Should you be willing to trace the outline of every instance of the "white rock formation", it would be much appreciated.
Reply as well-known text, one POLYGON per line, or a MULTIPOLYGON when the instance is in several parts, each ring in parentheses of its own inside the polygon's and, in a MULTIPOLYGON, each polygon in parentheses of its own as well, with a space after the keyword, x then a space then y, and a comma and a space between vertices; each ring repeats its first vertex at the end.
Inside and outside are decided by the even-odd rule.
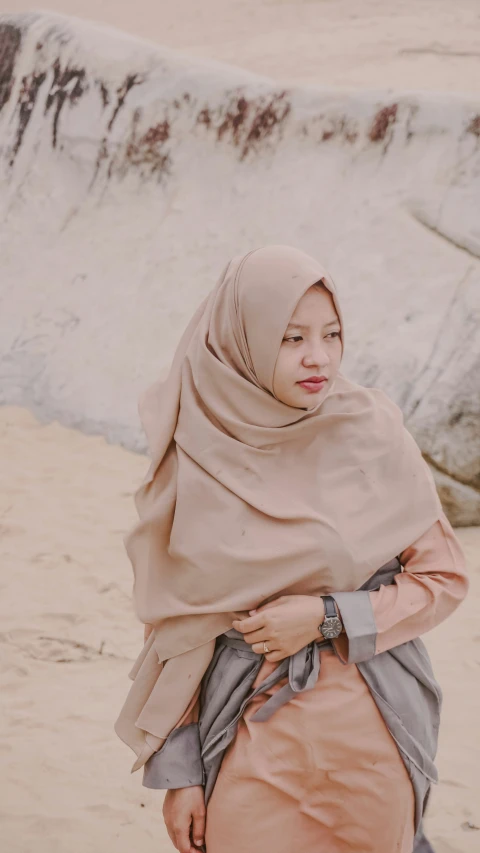
POLYGON ((136 394, 169 365, 173 348, 192 311, 214 283, 227 258, 262 243, 291 242, 324 260, 338 283, 347 322, 345 373, 363 384, 381 387, 402 406, 406 423, 432 466, 446 510, 455 525, 480 523, 480 103, 450 95, 372 92, 345 94, 314 88, 282 88, 268 79, 212 62, 194 61, 109 29, 43 13, 0 18, 0 175, 1 242, 0 401, 25 405, 44 417, 96 432, 135 449, 144 448, 136 413, 136 394))

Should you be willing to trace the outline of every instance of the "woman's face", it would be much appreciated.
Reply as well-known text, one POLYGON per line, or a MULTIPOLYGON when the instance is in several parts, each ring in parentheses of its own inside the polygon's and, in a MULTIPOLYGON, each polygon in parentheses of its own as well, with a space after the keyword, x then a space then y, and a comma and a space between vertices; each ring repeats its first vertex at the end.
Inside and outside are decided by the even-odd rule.
POLYGON ((324 287, 313 285, 300 299, 291 317, 282 342, 275 367, 273 382, 273 390, 276 397, 282 402, 293 407, 310 409, 316 406, 332 384, 338 372, 342 356, 341 327, 330 292, 324 287), (318 381, 321 376, 326 376, 327 382, 318 381))

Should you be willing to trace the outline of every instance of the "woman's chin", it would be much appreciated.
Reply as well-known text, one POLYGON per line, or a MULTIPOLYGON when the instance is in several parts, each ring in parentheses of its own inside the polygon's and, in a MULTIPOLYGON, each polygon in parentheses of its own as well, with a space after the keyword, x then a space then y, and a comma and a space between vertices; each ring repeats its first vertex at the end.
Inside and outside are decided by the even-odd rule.
POLYGON ((315 392, 308 392, 298 386, 295 390, 296 393, 292 393, 290 405, 298 408, 307 409, 311 409, 317 406, 323 395, 323 388, 315 392))
POLYGON ((324 391, 327 386, 327 383, 322 383, 322 386, 317 390, 313 391, 304 389, 300 386, 298 386, 300 393, 299 395, 305 402, 309 407, 315 405, 322 396, 324 391))

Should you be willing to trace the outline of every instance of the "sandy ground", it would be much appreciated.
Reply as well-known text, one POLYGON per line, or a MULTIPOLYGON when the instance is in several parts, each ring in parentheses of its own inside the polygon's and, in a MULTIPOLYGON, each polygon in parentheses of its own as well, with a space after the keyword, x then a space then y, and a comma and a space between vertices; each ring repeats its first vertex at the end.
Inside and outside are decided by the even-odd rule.
MULTIPOLYGON (((44 9, 108 23, 129 32, 198 57, 215 59, 280 79, 289 79, 301 83, 341 87, 415 89, 480 92, 480 5, 478 0, 202 0, 101 0, 46 0, 44 9)), ((42 7, 42 0, 0 0, 0 12, 34 10, 42 7)))
MULTIPOLYGON (((142 788, 140 773, 129 774, 134 755, 114 734, 112 725, 129 687, 127 673, 142 645, 142 632, 131 607, 131 569, 123 549, 122 536, 134 520, 132 493, 146 472, 147 460, 103 441, 54 424, 41 425, 26 410, 11 407, 0 409, 0 456, 3 464, 0 492, 1 602, 1 690, 4 722, 0 743, 4 771, 0 792, 3 849, 11 853, 131 853, 161 853, 172 850, 161 816, 162 793, 142 788)), ((468 558, 472 581, 472 592, 454 616, 427 637, 438 677, 446 692, 439 763, 442 781, 435 794, 427 827, 438 853, 477 853, 480 848, 480 786, 478 778, 479 663, 480 637, 477 616, 480 594, 480 528, 465 528, 457 531, 468 558)))

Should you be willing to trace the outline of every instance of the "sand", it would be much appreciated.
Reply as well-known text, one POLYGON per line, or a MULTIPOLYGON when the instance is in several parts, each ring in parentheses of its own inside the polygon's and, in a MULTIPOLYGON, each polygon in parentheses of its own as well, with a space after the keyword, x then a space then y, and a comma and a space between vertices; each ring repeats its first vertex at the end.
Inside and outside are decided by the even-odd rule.
POLYGON ((480 8, 478 0, 329 0, 202 0, 135 0, 45 0, 0 0, 0 12, 18 12, 40 8, 103 22, 193 56, 218 60, 279 79, 293 80, 299 83, 334 87, 416 89, 478 93, 480 89, 480 8))
MULTIPOLYGON (((141 773, 129 774, 134 755, 113 733, 113 723, 129 687, 127 673, 142 645, 142 628, 131 608, 132 572, 123 548, 122 537, 135 518, 132 494, 146 471, 147 459, 55 423, 42 426, 25 410, 9 406, 0 410, 0 455, 2 459, 2 482, 0 490, 0 539, 2 571, 1 624, 2 656, 0 685, 4 720, 0 740, 4 772, 0 790, 3 848, 10 853, 131 853, 165 853, 172 850, 161 815, 162 793, 142 788, 141 773)), ((480 842, 480 787, 478 777, 478 746, 480 636, 477 618, 480 594, 480 528, 464 528, 457 531, 467 556, 472 580, 471 594, 452 618, 427 636, 438 678, 446 691, 439 762, 442 781, 435 793, 427 826, 438 853, 478 853, 480 842)))

